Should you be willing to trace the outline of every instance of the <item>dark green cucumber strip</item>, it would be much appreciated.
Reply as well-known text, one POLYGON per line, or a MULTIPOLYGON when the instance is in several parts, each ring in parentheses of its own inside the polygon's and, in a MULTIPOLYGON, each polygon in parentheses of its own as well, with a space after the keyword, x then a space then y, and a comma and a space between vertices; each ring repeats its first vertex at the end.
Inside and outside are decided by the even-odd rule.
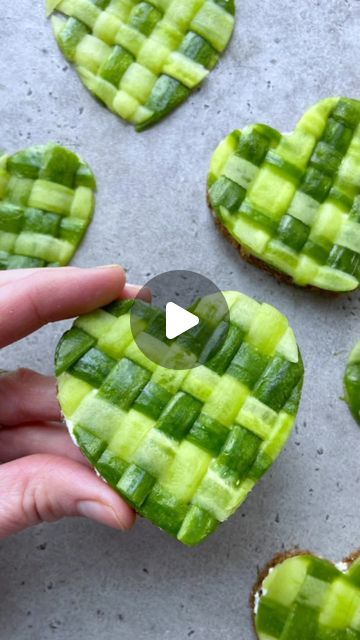
POLYGON ((100 350, 95 347, 90 349, 71 366, 70 370, 71 374, 95 387, 99 387, 101 386, 116 364, 116 361, 100 350))
POLYGON ((328 195, 332 185, 331 177, 326 175, 314 167, 310 167, 307 171, 302 182, 299 187, 299 190, 308 195, 320 203, 324 201, 328 195))
POLYGON ((164 74, 160 76, 153 88, 151 95, 145 106, 145 107, 154 114, 143 123, 136 126, 137 131, 142 131, 155 123, 164 117, 188 98, 190 94, 190 90, 179 81, 164 74))
POLYGON ((360 425, 360 341, 351 353, 346 369, 344 381, 347 401, 352 412, 355 418, 360 425))
POLYGON ((233 359, 228 372, 245 385, 252 389, 262 375, 264 371, 269 364, 270 358, 262 353, 251 345, 245 342, 241 346, 238 352, 233 359))
POLYGON ((216 65, 219 55, 215 49, 201 36, 193 32, 188 32, 179 47, 179 52, 210 70, 216 65))
POLYGON ((55 363, 56 361, 55 371, 56 375, 59 375, 68 369, 95 345, 96 340, 87 333, 76 327, 73 327, 64 334, 57 347, 55 355, 55 363))
POLYGON ((149 380, 150 374, 141 367, 135 364, 130 360, 124 358, 113 368, 101 386, 99 392, 101 396, 125 410, 129 409, 143 389, 149 380))
POLYGON ((181 440, 187 434, 200 412, 202 406, 200 402, 191 396, 182 392, 178 392, 173 398, 161 415, 156 425, 158 429, 174 439, 181 440))
POLYGON ((93 433, 80 425, 76 425, 74 430, 74 434, 80 447, 82 451, 92 464, 96 464, 97 461, 107 446, 106 442, 98 437, 93 433))
POLYGON ((210 202, 213 208, 217 208, 221 205, 231 212, 237 212, 240 208, 242 203, 246 196, 246 190, 225 176, 221 176, 211 187, 209 190, 209 194, 210 202))
POLYGON ((223 426, 222 424, 205 414, 201 414, 195 421, 187 435, 187 440, 201 447, 201 448, 215 456, 219 455, 228 437, 229 433, 228 428, 223 426))
POLYGON ((22 227, 24 231, 30 231, 34 233, 40 233, 54 236, 58 235, 61 221, 61 217, 57 214, 53 213, 44 213, 43 211, 35 209, 27 209, 24 214, 23 227, 22 227))
POLYGON ((128 465, 118 456, 117 456, 107 449, 106 448, 96 462, 96 467, 101 475, 111 486, 116 487, 121 477, 124 473, 128 465))
POLYGON ((8 202, 0 202, 0 231, 3 231, 11 233, 19 233, 23 225, 24 217, 25 212, 23 208, 8 202))
POLYGON ((302 366, 300 362, 296 363, 292 363, 278 355, 270 363, 254 387, 254 393, 255 397, 275 411, 279 411, 289 398, 293 389, 302 377, 302 366))
POLYGON ((310 231, 310 227, 299 220, 290 215, 284 215, 278 228, 278 236, 281 241, 296 251, 301 251, 309 237, 310 231))
POLYGON ((245 476, 254 464, 262 441, 259 437, 240 426, 235 426, 230 433, 224 446, 218 458, 218 463, 235 472, 239 479, 245 476))
POLYGON ((43 165, 39 173, 39 178, 45 180, 66 186, 71 188, 75 187, 75 182, 76 176, 80 163, 78 156, 69 150, 59 146, 60 145, 55 145, 45 151, 43 165))
POLYGON ((126 470, 117 484, 117 488, 121 491, 122 495, 132 504, 139 509, 149 494, 156 480, 148 473, 133 463, 126 470))
POLYGON ((187 505, 178 500, 171 494, 164 489, 156 485, 146 499, 141 509, 142 514, 162 529, 174 536, 176 536, 181 527, 182 523, 185 518, 187 511, 187 505))
POLYGON ((116 87, 118 87, 123 76, 126 71, 135 60, 134 56, 119 45, 116 45, 113 50, 109 58, 106 59, 100 68, 99 73, 102 78, 116 87))
POLYGON ((149 3, 145 2, 140 2, 139 4, 135 5, 130 15, 131 15, 129 23, 130 26, 133 27, 146 36, 149 36, 153 30, 156 24, 158 23, 162 16, 160 12, 154 6, 149 3))
POLYGON ((137 397, 134 403, 134 408, 151 418, 157 420, 171 399, 172 397, 171 393, 161 386, 153 382, 149 381, 145 386, 137 397))
POLYGON ((15 176, 30 179, 37 179, 42 165, 44 154, 42 148, 38 146, 37 146, 17 152, 8 159, 7 164, 8 171, 15 176))
POLYGON ((230 323, 227 333, 226 340, 220 349, 218 349, 213 357, 207 360, 207 366, 220 375, 223 375, 228 368, 236 353, 237 353, 244 338, 244 332, 237 326, 230 323))

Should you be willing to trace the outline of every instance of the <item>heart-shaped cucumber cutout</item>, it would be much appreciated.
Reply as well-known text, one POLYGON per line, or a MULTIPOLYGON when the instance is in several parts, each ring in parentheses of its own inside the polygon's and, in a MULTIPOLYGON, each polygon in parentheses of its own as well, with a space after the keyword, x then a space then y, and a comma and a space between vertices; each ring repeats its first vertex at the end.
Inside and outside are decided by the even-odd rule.
POLYGON ((346 399, 353 414, 358 423, 360 424, 360 340, 351 353, 346 369, 344 381, 346 394, 346 399))
POLYGON ((343 98, 329 98, 320 102, 305 113, 292 134, 282 134, 268 126, 259 124, 246 127, 243 131, 235 130, 220 143, 212 158, 208 184, 209 201, 218 221, 240 247, 244 256, 264 263, 267 268, 283 274, 297 285, 314 287, 337 292, 353 291, 360 284, 360 101, 343 98))
POLYGON ((260 590, 255 595, 255 625, 259 640, 360 640, 360 559, 347 561, 336 565, 324 559, 308 554, 291 556, 279 563, 277 560, 262 583, 260 590))
POLYGON ((164 117, 188 97, 192 89, 196 88, 214 67, 229 41, 234 27, 235 0, 156 0, 148 1, 108 0, 47 0, 47 13, 51 14, 55 9, 62 17, 53 17, 52 22, 57 41, 65 57, 74 64, 85 86, 113 112, 137 126, 138 131, 148 127, 164 117))
MULTIPOLYGON (((103 478, 111 485, 140 513, 184 543, 193 546, 206 538, 218 525, 234 513, 281 452, 290 434, 298 409, 303 381, 303 365, 293 332, 284 316, 272 306, 260 303, 236 291, 225 294, 230 316, 229 330, 221 348, 203 365, 187 370, 174 370, 157 365, 146 357, 133 339, 130 314, 134 301, 121 301, 77 319, 72 329, 63 336, 57 348, 55 361, 60 405, 68 426, 76 442, 103 478)), ((162 312, 148 304, 137 302, 136 312, 144 323, 144 331, 152 336, 160 351, 165 346, 157 339, 163 322, 162 312)), ((209 314, 206 321, 213 326, 214 337, 222 320, 209 314)), ((194 348, 186 346, 196 353, 196 330, 194 348)))
POLYGON ((94 206, 95 179, 90 167, 71 151, 54 143, 41 146, 34 146, 10 155, 0 156, 0 269, 8 269, 66 265, 72 258, 92 218, 94 206))

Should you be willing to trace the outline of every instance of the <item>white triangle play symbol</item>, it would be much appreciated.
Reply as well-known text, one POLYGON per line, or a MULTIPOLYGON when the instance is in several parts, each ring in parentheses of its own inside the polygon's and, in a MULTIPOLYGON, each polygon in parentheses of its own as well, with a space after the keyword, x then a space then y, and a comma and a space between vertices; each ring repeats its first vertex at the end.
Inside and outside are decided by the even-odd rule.
POLYGON ((197 316, 186 310, 173 302, 166 303, 166 337, 171 340, 175 338, 199 324, 200 320, 197 316))

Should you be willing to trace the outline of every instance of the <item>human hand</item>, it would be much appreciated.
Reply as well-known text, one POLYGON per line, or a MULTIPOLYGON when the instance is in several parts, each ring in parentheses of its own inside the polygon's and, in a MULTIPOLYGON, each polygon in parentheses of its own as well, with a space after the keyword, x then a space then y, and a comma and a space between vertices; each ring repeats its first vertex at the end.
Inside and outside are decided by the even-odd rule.
MULTIPOLYGON (((56 380, 26 369, 0 374, 0 539, 43 521, 50 522, 66 516, 85 516, 113 527, 125 530, 131 527, 135 518, 134 512, 108 485, 96 476, 79 450, 72 442, 67 430, 62 422, 56 395, 56 380)), ((121 267, 111 266, 92 269, 82 269, 71 267, 6 271, 0 273, 0 348, 20 339, 47 323, 87 313, 120 297, 134 297, 139 289, 125 283, 125 276, 121 267)))

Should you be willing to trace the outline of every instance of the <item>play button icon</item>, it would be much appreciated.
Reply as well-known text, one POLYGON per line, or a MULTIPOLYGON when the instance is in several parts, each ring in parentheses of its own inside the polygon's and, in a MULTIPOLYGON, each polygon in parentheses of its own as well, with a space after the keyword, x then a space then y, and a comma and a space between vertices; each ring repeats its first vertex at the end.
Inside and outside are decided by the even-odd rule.
MULTIPOLYGON (((224 295, 211 280, 195 272, 178 270, 163 273, 149 280, 140 291, 131 307, 130 316, 131 331, 137 346, 148 361, 167 369, 176 370, 184 370, 208 364, 211 366, 214 358, 225 342, 229 328, 229 311, 224 295)), ((154 378, 160 381, 162 373, 158 370, 154 378)), ((141 356, 134 354, 137 359, 141 363, 141 356)), ((148 362, 149 371, 154 367, 148 362)))
POLYGON ((184 309, 175 303, 170 302, 166 304, 166 339, 172 340, 176 338, 199 324, 200 320, 198 316, 184 309))

